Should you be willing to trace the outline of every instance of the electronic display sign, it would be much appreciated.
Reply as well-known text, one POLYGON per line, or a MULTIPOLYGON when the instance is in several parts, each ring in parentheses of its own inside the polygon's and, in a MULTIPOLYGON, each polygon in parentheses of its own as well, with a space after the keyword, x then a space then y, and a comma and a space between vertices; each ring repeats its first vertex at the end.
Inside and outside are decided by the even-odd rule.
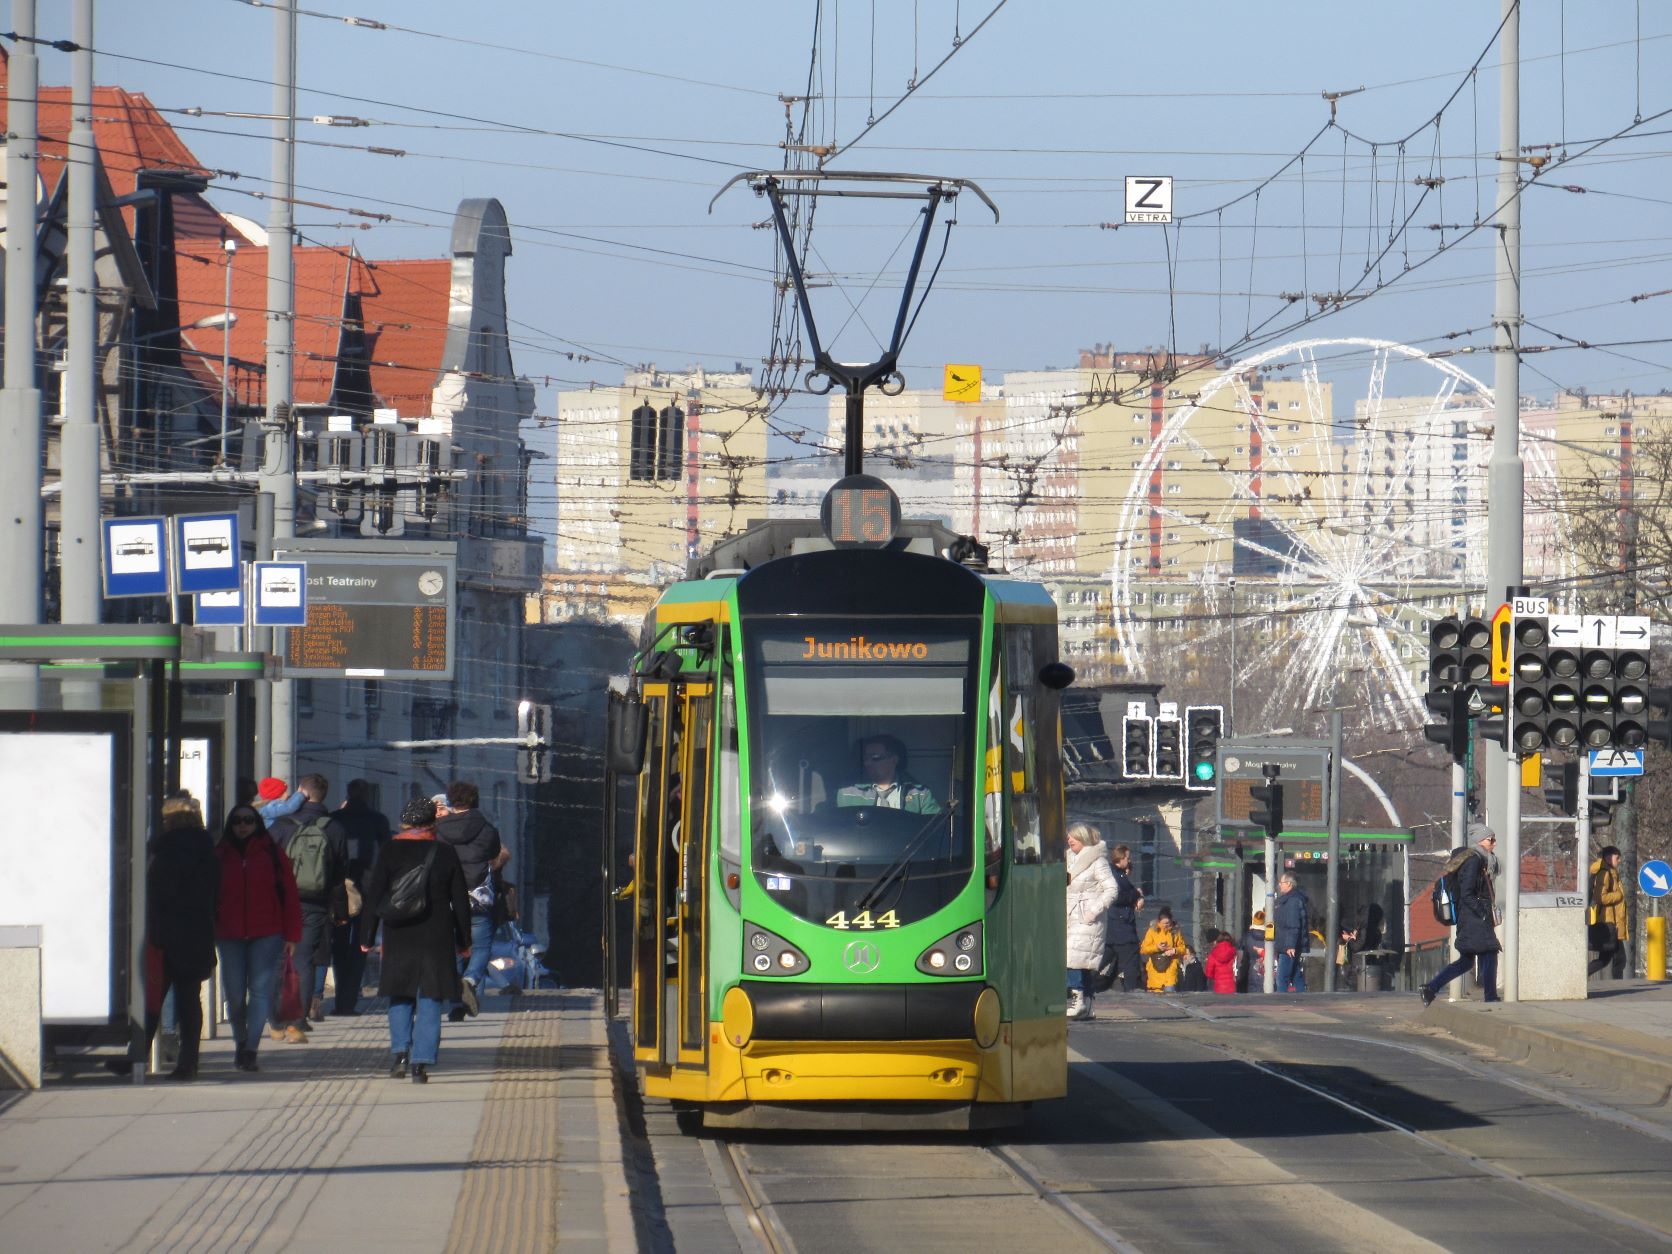
POLYGON ((281 556, 306 559, 307 567, 307 625, 286 630, 283 649, 285 675, 295 677, 451 680, 454 669, 454 641, 456 561, 451 545, 425 544, 409 547, 391 540, 340 549, 296 546, 281 556))

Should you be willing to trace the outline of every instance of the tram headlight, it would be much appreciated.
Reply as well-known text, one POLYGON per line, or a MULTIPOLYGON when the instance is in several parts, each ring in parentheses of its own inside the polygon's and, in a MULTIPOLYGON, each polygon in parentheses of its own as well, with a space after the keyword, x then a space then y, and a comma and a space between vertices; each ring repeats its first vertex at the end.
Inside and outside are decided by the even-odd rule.
POLYGON ((746 968, 759 975, 780 976, 799 975, 809 970, 811 964, 807 956, 798 947, 781 937, 754 924, 745 924, 746 968))
POLYGON ((946 976, 979 976, 983 971, 982 948, 983 924, 978 921, 969 924, 941 938, 925 949, 916 960, 916 968, 924 974, 946 976))

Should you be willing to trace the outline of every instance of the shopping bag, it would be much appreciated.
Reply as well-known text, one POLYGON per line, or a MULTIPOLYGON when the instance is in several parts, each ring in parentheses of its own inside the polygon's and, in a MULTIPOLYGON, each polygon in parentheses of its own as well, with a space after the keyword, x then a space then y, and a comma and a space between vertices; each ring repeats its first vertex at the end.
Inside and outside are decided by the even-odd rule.
POLYGON ((143 978, 147 1013, 160 1015, 162 1004, 167 992, 167 988, 163 950, 146 940, 143 952, 143 978))
POLYGON ((285 954, 280 989, 277 1005, 276 1019, 282 1023, 300 1022, 305 1018, 305 1012, 298 975, 291 956, 285 954))

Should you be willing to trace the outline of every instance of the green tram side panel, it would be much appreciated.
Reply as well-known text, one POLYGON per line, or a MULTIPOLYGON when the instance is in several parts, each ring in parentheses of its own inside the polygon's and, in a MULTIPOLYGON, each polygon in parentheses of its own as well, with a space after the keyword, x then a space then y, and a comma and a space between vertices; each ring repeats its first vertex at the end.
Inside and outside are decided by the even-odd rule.
MULTIPOLYGON (((1007 831, 1003 889, 990 919, 989 952, 992 957, 991 980, 1000 990, 1005 1021, 1045 1018, 1059 1013, 1066 996, 1066 877, 1063 863, 1016 864, 1014 840, 1007 831)), ((1016 580, 991 578, 987 580, 991 607, 985 626, 983 646, 983 737, 986 717, 985 686, 992 669, 989 651, 997 646, 999 632, 1008 624, 1025 625, 1056 622, 1056 605, 1041 585, 1016 580)), ((1006 825, 1010 823, 1010 772, 1004 771, 1006 825)), ((1047 734, 1055 741, 1056 727, 1047 734)))

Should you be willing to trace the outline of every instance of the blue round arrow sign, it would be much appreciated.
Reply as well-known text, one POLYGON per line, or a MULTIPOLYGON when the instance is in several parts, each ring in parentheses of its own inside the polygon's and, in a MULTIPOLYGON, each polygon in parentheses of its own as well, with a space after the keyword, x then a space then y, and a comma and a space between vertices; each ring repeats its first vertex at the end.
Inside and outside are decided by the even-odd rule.
POLYGON ((1672 866, 1665 861, 1656 859, 1646 862, 1641 866, 1638 878, 1641 891, 1650 897, 1661 897, 1672 893, 1672 866))

